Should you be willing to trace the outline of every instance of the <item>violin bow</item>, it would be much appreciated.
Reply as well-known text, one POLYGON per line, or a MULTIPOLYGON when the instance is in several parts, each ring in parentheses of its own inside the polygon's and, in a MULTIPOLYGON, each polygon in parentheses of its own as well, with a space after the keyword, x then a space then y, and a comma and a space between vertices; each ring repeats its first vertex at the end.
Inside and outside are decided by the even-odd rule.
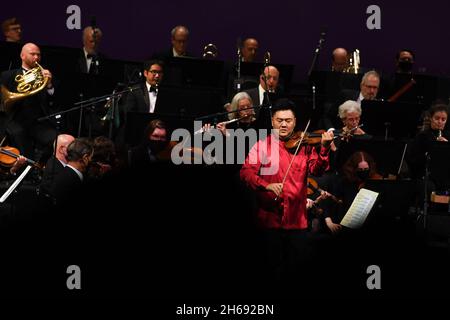
MULTIPOLYGON (((302 136, 299 142, 292 158, 291 159, 291 160, 282 181, 282 189, 283 191, 284 184, 287 178, 287 174, 288 175, 296 156, 299 150, 303 140, 306 134, 308 127, 309 129, 310 121, 312 119, 309 119, 302 136)), ((276 202, 278 199, 278 195, 275 199, 276 202)))

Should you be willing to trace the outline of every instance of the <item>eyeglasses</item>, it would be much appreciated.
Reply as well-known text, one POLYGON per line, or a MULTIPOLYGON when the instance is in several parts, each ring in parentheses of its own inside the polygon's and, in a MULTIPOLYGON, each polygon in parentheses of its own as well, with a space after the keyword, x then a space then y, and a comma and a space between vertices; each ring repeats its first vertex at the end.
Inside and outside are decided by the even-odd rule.
POLYGON ((150 70, 149 72, 154 75, 159 74, 163 74, 163 71, 154 70, 150 70))

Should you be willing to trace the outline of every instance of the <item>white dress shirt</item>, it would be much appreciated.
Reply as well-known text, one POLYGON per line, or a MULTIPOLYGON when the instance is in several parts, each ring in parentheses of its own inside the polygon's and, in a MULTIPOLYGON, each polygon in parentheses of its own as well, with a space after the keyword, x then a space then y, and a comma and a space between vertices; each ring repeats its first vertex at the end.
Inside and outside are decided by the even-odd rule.
POLYGON ((149 96, 149 100, 150 104, 149 109, 149 113, 154 113, 155 108, 156 104, 157 96, 157 92, 150 92, 151 85, 147 82, 146 81, 147 92, 149 96))

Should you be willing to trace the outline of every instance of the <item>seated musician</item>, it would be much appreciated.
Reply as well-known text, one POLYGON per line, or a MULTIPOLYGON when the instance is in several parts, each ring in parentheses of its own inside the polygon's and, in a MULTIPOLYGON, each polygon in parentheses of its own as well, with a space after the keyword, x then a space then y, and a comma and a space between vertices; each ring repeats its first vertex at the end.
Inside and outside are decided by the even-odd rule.
POLYGON ((431 149, 432 145, 436 140, 446 144, 450 139, 450 134, 448 130, 446 130, 446 124, 448 117, 448 106, 444 104, 434 104, 428 111, 424 121, 424 125, 421 131, 417 135, 414 140, 408 154, 407 160, 412 178, 423 178, 425 171, 426 155, 431 149))
POLYGON ((341 105, 340 104, 338 111, 338 115, 342 122, 343 126, 341 130, 335 130, 335 135, 342 135, 345 140, 347 140, 351 137, 358 139, 370 139, 373 137, 360 128, 360 122, 362 111, 360 104, 352 100, 348 100, 341 105))
MULTIPOLYGON (((217 124, 216 128, 222 132, 226 136, 230 136, 225 129, 236 129, 240 128, 244 130, 251 128, 256 129, 256 119, 253 101, 249 94, 245 92, 238 92, 233 98, 227 110, 231 113, 228 114, 229 121, 222 122, 217 124)), ((211 126, 208 122, 203 128, 206 132, 210 130, 211 126)))
POLYGON ((360 189, 363 188, 367 180, 372 179, 381 179, 382 177, 377 171, 376 163, 372 156, 365 152, 361 151, 357 151, 350 156, 343 165, 339 175, 335 182, 335 186, 329 187, 333 194, 340 199, 342 199, 342 205, 333 207, 336 210, 324 210, 324 217, 326 225, 332 233, 336 233, 341 229, 340 222, 349 208, 360 189))
POLYGON ((380 76, 377 72, 372 70, 365 73, 361 81, 359 91, 355 90, 342 90, 340 96, 336 102, 325 103, 324 108, 324 112, 321 121, 323 125, 326 129, 337 126, 339 121, 336 116, 338 108, 344 101, 351 100, 355 101, 360 104, 362 100, 375 100, 378 94, 380 85, 380 76))
POLYGON ((139 89, 131 91, 128 95, 126 102, 127 112, 157 113, 161 111, 158 106, 160 102, 158 98, 159 89, 159 85, 163 78, 163 73, 164 65, 162 61, 154 60, 144 61, 143 70, 144 68, 143 74, 146 81, 140 84, 139 89))
MULTIPOLYGON (((152 163, 156 163, 167 159, 161 159, 160 155, 167 146, 169 133, 168 135, 166 124, 160 120, 156 119, 149 122, 144 132, 144 138, 142 142, 137 146, 129 150, 128 155, 128 162, 129 166, 134 167, 139 166, 143 167, 152 163)), ((168 156, 170 158, 170 152, 168 156)))

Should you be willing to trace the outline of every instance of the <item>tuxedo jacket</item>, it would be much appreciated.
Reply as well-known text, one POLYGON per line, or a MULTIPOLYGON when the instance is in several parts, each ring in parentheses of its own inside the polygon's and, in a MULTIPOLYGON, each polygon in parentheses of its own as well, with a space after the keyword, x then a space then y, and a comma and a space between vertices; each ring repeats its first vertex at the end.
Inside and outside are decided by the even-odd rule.
MULTIPOLYGON (((83 73, 88 73, 87 62, 85 54, 83 49, 81 49, 78 60, 78 72, 83 73)), ((99 67, 98 73, 103 73, 104 71, 106 56, 101 53, 96 54, 96 58, 98 61, 98 69, 99 67)))
MULTIPOLYGON (((150 109, 150 100, 148 90, 145 82, 144 82, 130 92, 128 94, 126 101, 126 112, 137 112, 148 113, 150 109)), ((160 88, 157 95, 157 97, 154 113, 160 112, 158 107, 160 99, 160 88)))
POLYGON ((82 186, 82 181, 74 170, 66 165, 61 171, 55 178, 54 182, 50 190, 50 194, 54 197, 58 205, 63 203, 71 198, 76 198, 82 186))
POLYGON ((58 159, 53 156, 51 156, 48 160, 44 169, 42 179, 40 186, 40 190, 44 193, 46 194, 50 194, 50 192, 57 176, 63 171, 65 167, 64 167, 58 159))

